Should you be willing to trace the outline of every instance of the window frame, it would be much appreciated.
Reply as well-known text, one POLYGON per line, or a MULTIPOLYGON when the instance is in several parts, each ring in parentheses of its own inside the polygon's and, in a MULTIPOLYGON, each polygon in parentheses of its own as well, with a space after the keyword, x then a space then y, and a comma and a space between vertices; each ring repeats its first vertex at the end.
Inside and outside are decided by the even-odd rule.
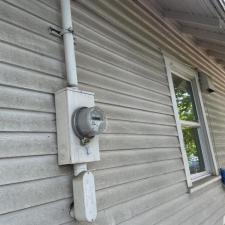
POLYGON ((178 137, 184 165, 185 175, 186 173, 187 184, 189 188, 192 187, 194 182, 209 176, 214 175, 219 175, 218 170, 217 164, 215 156, 213 149, 213 146, 208 125, 204 106, 200 88, 198 78, 198 71, 189 66, 177 60, 170 56, 164 54, 164 57, 166 68, 167 75, 169 86, 173 107, 176 124, 177 125, 178 137), (202 152, 206 169, 206 171, 192 175, 191 175, 189 167, 188 159, 185 148, 183 135, 182 128, 182 123, 190 123, 185 121, 180 120, 175 92, 172 75, 173 74, 183 79, 191 82, 192 89, 197 112, 198 116, 198 122, 191 125, 199 123, 201 131, 199 134, 199 138, 201 143, 202 152))
MULTIPOLYGON (((208 155, 206 154, 204 149, 206 149, 206 141, 203 132, 204 127, 202 125, 201 120, 202 115, 200 113, 202 110, 199 108, 202 107, 196 104, 198 102, 199 94, 193 87, 196 82, 197 82, 195 78, 197 78, 197 74, 192 76, 194 77, 192 79, 181 77, 181 75, 176 73, 172 72, 172 76, 174 75, 186 81, 190 82, 192 94, 193 94, 193 98, 196 110, 198 121, 193 121, 181 120, 179 114, 178 105, 177 107, 177 102, 176 100, 176 105, 173 106, 176 107, 176 108, 178 112, 178 118, 180 122, 181 127, 181 131, 184 127, 197 128, 197 131, 200 144, 201 151, 203 158, 205 169, 205 170, 196 174, 191 174, 191 179, 192 181, 196 181, 205 177, 210 176, 211 168, 208 162, 208 155)), ((175 92, 174 83, 173 84, 173 88, 175 94, 175 92)), ((173 82, 173 78, 172 78, 172 82, 173 82)), ((182 130, 182 134, 183 136, 183 132, 182 130)))

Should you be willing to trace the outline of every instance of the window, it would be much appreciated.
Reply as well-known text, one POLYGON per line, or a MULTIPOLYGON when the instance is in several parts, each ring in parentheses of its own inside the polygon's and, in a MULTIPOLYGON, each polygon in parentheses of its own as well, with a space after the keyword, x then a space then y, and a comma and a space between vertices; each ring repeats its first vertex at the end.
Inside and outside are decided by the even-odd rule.
POLYGON ((188 185, 190 188, 194 182, 211 175, 218 175, 215 157, 213 153, 211 141, 203 104, 200 90, 198 82, 198 75, 196 71, 187 66, 165 58, 170 89, 173 103, 174 110, 182 153, 188 185))
POLYGON ((190 173, 193 181, 195 176, 201 173, 206 171, 205 163, 203 157, 201 144, 206 144, 200 142, 200 138, 201 126, 199 122, 197 109, 196 108, 195 101, 193 93, 191 81, 186 80, 176 75, 172 74, 172 77, 176 100, 180 123, 181 125, 184 143, 185 149, 187 155, 190 173))

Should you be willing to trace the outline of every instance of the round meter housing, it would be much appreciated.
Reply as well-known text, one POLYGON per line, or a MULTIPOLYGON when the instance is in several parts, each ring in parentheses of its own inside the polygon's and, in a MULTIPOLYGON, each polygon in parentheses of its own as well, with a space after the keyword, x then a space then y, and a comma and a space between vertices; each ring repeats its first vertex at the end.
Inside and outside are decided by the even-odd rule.
POLYGON ((77 110, 74 113, 72 117, 72 126, 75 133, 80 139, 84 139, 85 138, 90 139, 94 137, 95 135, 102 134, 106 127, 106 119, 104 111, 102 110, 98 107, 89 107, 91 108, 86 107, 82 107, 77 110))

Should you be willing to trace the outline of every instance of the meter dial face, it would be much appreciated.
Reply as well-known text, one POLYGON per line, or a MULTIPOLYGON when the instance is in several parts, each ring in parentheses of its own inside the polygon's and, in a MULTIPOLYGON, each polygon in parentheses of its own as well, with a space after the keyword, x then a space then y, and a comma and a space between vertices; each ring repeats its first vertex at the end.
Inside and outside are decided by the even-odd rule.
POLYGON ((106 127, 105 117, 104 113, 100 108, 94 107, 93 111, 92 109, 90 113, 91 119, 91 124, 93 131, 97 134, 101 134, 104 130, 106 127))
POLYGON ((104 111, 102 110, 98 107, 92 107, 90 108, 84 107, 75 111, 72 117, 72 125, 75 133, 80 139, 85 138, 91 138, 95 136, 96 135, 100 134, 105 130, 106 126, 106 119, 104 111))

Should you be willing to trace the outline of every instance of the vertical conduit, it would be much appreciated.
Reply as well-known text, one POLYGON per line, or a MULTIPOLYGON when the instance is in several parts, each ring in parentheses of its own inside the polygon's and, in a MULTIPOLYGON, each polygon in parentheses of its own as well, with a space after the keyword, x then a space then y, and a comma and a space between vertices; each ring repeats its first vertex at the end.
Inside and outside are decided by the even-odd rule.
POLYGON ((78 85, 77 76, 76 62, 74 46, 73 31, 72 19, 71 12, 70 0, 60 0, 61 5, 62 21, 62 32, 64 44, 65 62, 66 65, 67 81, 68 86, 72 87, 76 87, 78 85))

